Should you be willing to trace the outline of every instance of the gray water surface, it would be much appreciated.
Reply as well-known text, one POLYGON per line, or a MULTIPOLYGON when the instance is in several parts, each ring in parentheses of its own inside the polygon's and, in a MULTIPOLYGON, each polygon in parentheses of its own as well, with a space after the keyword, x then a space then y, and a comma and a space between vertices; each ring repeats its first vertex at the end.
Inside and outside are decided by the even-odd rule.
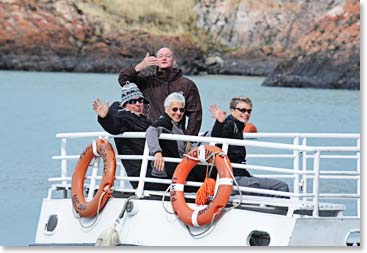
MULTIPOLYGON (((101 131, 102 129, 97 122, 95 113, 92 109, 92 102, 97 97, 111 102, 120 99, 120 87, 117 81, 118 74, 43 73, 35 72, 0 71, 0 100, 1 122, 0 129, 1 139, 0 156, 1 186, 0 202, 4 206, 0 210, 0 245, 28 245, 34 243, 36 229, 43 197, 47 197, 47 191, 50 185, 46 178, 60 176, 59 162, 51 160, 51 155, 59 155, 60 143, 54 136, 60 132, 101 131)), ((204 111, 202 131, 210 129, 214 123, 208 111, 209 105, 216 104, 227 111, 230 98, 240 95, 248 96, 253 100, 254 106, 251 120, 260 132, 309 132, 332 133, 360 133, 360 91, 328 90, 261 87, 262 78, 226 76, 189 77, 196 83, 200 91, 204 111)))

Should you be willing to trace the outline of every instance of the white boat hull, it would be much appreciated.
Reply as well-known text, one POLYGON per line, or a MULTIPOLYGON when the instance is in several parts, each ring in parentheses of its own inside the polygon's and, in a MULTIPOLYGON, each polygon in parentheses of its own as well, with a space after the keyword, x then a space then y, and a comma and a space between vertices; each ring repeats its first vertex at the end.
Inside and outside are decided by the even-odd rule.
MULTIPOLYGON (((67 151, 67 140, 77 138, 145 138, 145 133, 127 133, 117 136, 112 136, 104 132, 89 132, 85 133, 63 133, 56 136, 61 139, 61 155, 52 157, 61 161, 60 176, 48 179, 53 183, 48 191, 48 196, 43 201, 35 241, 35 245, 133 245, 156 246, 336 246, 360 246, 360 134, 274 133, 246 134, 244 140, 225 139, 210 137, 161 134, 159 139, 200 143, 222 144, 224 154, 230 145, 248 147, 247 164, 232 163, 232 168, 249 170, 254 176, 287 180, 291 192, 281 192, 253 187, 244 187, 234 184, 243 195, 231 196, 227 204, 237 207, 222 212, 215 224, 189 229, 172 212, 171 202, 161 202, 163 192, 145 189, 145 182, 171 184, 172 180, 146 177, 148 165, 154 158, 149 155, 149 149, 146 144, 142 155, 116 155, 117 160, 122 159, 141 160, 140 177, 128 177, 122 164, 118 162, 115 176, 113 197, 95 219, 77 218, 70 199, 72 184, 70 165, 80 159, 80 154, 73 154, 67 151), (139 181, 137 189, 132 189, 129 181, 139 181), (121 219, 117 219, 124 208, 127 210, 121 219), (128 199, 134 208, 125 208, 128 199), (313 143, 319 146, 309 146, 308 143, 313 143), (267 138, 278 138, 271 142, 267 138), (336 144, 329 144, 329 138, 336 144), (344 216, 348 213, 355 216, 344 216), (263 137, 268 141, 260 141, 263 137), (247 138, 257 138, 252 141, 247 138)), ((84 188, 84 196, 89 200, 93 198, 103 179, 104 168, 97 155, 90 172, 85 175, 84 188)), ((182 158, 164 157, 168 162, 182 163, 182 158)), ((185 197, 187 202, 193 202, 195 194, 186 192, 185 197)), ((200 186, 202 182, 185 182, 190 185, 200 186)), ((188 204, 192 209, 196 209, 195 204, 188 204)), ((203 164, 212 165, 208 162, 202 160, 203 164)), ((169 193, 165 193, 168 201, 169 193)))
MULTIPOLYGON (((212 230, 197 238, 192 237, 186 227, 174 214, 166 213, 160 200, 134 200, 134 210, 130 213, 126 212, 120 224, 116 227, 121 245, 168 246, 249 246, 249 236, 255 231, 267 232, 270 237, 269 246, 346 246, 346 240, 349 232, 360 229, 359 219, 348 218, 344 219, 337 217, 318 217, 294 215, 290 217, 285 215, 274 214, 238 209, 233 209, 223 214, 212 230)), ((95 225, 88 229, 80 225, 79 219, 74 216, 70 199, 44 199, 35 241, 36 245, 94 245, 102 232, 113 225, 121 210, 126 200, 122 198, 113 198, 108 203, 99 216, 95 225), (46 232, 45 228, 50 215, 58 215, 58 224, 53 232, 46 232)), ((192 228, 193 233, 198 234, 206 228, 192 228)), ((91 223, 92 219, 83 219, 81 223, 91 223)), ((169 210, 172 210, 169 202, 165 202, 169 210)))

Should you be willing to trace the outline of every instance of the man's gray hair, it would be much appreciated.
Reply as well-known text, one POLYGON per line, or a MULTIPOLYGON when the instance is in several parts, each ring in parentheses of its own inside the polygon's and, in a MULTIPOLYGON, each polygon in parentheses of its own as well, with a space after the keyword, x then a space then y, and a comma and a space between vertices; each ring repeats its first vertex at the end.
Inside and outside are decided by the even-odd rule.
POLYGON ((165 109, 168 109, 170 106, 172 102, 182 102, 184 107, 185 105, 185 98, 182 94, 181 92, 173 92, 166 97, 164 101, 164 105, 165 109))

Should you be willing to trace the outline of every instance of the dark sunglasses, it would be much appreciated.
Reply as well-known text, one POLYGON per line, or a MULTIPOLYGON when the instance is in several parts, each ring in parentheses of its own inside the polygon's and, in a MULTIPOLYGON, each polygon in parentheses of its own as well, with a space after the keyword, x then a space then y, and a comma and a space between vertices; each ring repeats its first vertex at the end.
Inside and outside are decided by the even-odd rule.
POLYGON ((250 115, 252 111, 252 109, 240 108, 239 108, 233 108, 241 112, 242 113, 248 112, 250 115))
POLYGON ((131 99, 127 101, 127 103, 132 104, 136 104, 137 102, 142 103, 144 102, 144 98, 140 98, 136 99, 131 99))
POLYGON ((178 110, 182 113, 186 110, 183 108, 179 108, 175 107, 173 108, 172 109, 173 112, 177 112, 178 110))

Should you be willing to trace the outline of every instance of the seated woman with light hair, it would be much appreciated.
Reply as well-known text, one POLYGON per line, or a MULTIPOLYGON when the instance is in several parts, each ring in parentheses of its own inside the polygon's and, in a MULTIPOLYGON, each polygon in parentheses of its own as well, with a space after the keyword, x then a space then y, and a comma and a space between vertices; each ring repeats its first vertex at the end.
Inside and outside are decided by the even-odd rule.
POLYGON ((173 174, 176 165, 171 163, 165 163, 162 156, 169 157, 182 157, 185 152, 185 143, 181 141, 159 140, 160 133, 178 134, 183 135, 183 126, 181 125, 181 121, 184 115, 185 109, 185 97, 180 93, 174 92, 166 97, 164 104, 165 112, 146 130, 146 137, 150 153, 155 159, 152 165, 153 168, 152 173, 153 176, 165 178, 171 178, 173 174))
MULTIPOLYGON (((166 97, 164 104, 165 112, 146 130, 146 138, 150 153, 155 158, 152 162, 152 176, 162 178, 171 179, 177 164, 170 162, 165 162, 163 157, 175 157, 173 158, 183 157, 186 147, 186 143, 182 141, 166 140, 160 140, 159 137, 161 133, 179 134, 184 135, 182 121, 185 111, 185 98, 180 92, 173 92, 166 97)), ((187 178, 188 181, 203 181, 205 177, 205 170, 199 169, 199 168, 192 171, 187 178)))

